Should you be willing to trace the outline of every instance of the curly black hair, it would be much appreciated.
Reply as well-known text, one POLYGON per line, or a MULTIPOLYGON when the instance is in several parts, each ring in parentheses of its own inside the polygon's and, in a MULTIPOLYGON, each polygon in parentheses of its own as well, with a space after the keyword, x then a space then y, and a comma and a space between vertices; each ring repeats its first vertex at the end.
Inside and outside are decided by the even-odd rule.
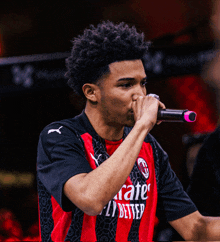
POLYGON ((70 56, 66 60, 67 71, 65 75, 68 79, 68 85, 80 95, 85 98, 81 87, 86 83, 96 83, 102 75, 109 72, 109 64, 118 61, 129 60, 142 59, 149 46, 149 42, 144 42, 144 33, 138 33, 135 27, 130 27, 123 22, 116 24, 110 21, 105 21, 95 26, 90 24, 90 28, 84 30, 83 34, 73 39, 73 45, 70 56))

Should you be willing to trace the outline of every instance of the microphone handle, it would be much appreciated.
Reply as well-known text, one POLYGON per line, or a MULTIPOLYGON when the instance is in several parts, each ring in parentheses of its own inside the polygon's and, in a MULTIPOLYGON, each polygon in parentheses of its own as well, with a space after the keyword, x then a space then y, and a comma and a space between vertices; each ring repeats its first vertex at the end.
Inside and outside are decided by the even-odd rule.
POLYGON ((174 122, 194 122, 196 119, 196 113, 187 109, 183 110, 173 109, 159 109, 158 112, 158 119, 159 121, 174 122))

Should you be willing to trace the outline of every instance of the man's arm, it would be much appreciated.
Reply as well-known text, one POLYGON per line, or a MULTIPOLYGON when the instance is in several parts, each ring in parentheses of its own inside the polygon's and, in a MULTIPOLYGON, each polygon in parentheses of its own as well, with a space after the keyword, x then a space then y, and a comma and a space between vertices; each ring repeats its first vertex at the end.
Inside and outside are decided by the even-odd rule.
POLYGON ((179 219, 169 222, 172 227, 186 240, 189 241, 199 241, 203 240, 208 241, 219 241, 220 239, 220 218, 218 217, 209 217, 203 216, 197 211, 193 213, 179 219))
POLYGON ((68 197, 70 201, 87 214, 93 216, 99 214, 107 203, 115 196, 124 184, 134 165, 141 148, 143 142, 146 136, 157 121, 157 115, 158 107, 165 108, 164 105, 154 98, 145 96, 146 97, 140 97, 134 104, 135 119, 136 121, 135 125, 129 134, 110 158, 109 158, 94 170, 89 173, 78 174, 69 179, 64 186, 64 194, 68 197))

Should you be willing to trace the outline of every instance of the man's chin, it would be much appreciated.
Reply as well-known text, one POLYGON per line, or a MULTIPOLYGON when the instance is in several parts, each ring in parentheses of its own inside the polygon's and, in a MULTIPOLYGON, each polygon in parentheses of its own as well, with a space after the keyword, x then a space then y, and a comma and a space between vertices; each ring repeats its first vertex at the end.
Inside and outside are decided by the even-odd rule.
POLYGON ((134 116, 132 114, 131 118, 130 116, 126 125, 128 127, 133 127, 135 124, 134 116))

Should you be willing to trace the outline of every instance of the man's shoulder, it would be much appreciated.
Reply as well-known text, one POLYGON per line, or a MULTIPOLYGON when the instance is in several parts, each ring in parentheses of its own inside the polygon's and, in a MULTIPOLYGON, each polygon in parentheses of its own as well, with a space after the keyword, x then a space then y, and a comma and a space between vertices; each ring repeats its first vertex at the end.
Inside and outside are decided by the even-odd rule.
POLYGON ((86 128, 83 124, 82 118, 81 115, 79 115, 72 118, 69 118, 58 121, 53 122, 49 124, 41 131, 39 139, 44 146, 49 146, 53 147, 57 144, 69 141, 72 144, 81 142, 81 140, 80 136, 86 132, 86 128))
POLYGON ((82 114, 81 114, 72 118, 62 119, 64 120, 55 121, 45 126, 41 133, 41 135, 50 134, 67 135, 73 133, 78 132, 79 134, 85 132, 86 126, 85 128, 82 124, 82 114))

